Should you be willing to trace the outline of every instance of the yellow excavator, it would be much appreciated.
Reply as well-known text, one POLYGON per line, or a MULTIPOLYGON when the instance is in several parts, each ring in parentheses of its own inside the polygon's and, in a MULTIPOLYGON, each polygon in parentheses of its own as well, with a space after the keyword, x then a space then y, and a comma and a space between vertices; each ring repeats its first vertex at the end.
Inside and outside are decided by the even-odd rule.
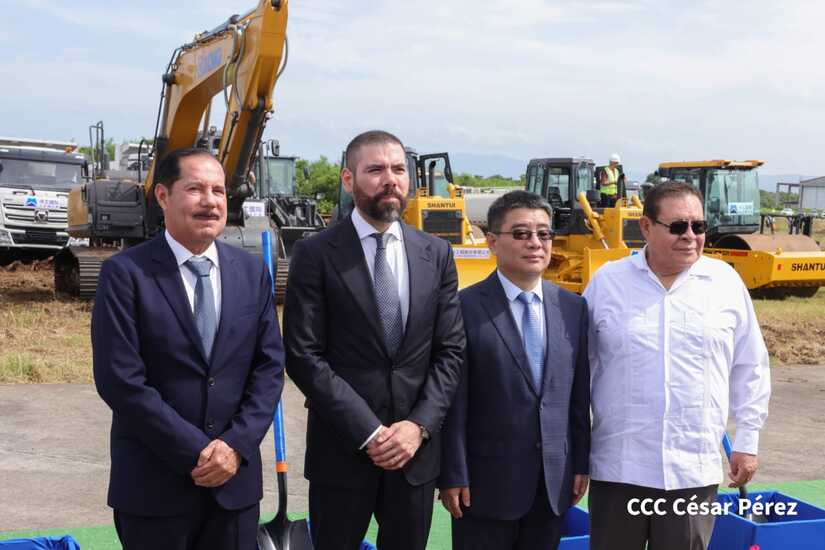
MULTIPOLYGON (((453 177, 448 153, 440 153, 419 155, 413 148, 406 148, 407 169, 410 179, 409 201, 403 215, 404 222, 418 229, 442 237, 451 244, 457 268, 460 289, 482 280, 495 269, 495 259, 488 248, 483 232, 470 224, 467 215, 463 191, 453 184, 453 177)), ((339 179, 338 201, 332 213, 331 223, 336 223, 350 214, 353 208, 353 198, 343 190, 343 184, 339 179)), ((342 156, 341 168, 345 164, 342 156)))
POLYGON ((273 111, 273 89, 286 64, 287 0, 259 0, 257 6, 244 15, 235 15, 214 29, 198 35, 190 42, 176 49, 163 76, 163 87, 154 137, 153 160, 143 184, 125 179, 96 179, 71 190, 69 199, 68 232, 72 237, 89 240, 89 246, 68 247, 55 257, 55 288, 58 293, 91 298, 95 293, 100 266, 104 260, 121 249, 151 238, 163 228, 162 213, 153 196, 154 175, 159 162, 172 150, 202 145, 206 148, 211 100, 221 92, 227 109, 217 155, 226 175, 228 206, 227 226, 221 239, 260 254, 261 232, 267 229, 275 231, 266 214, 263 202, 251 200, 254 190, 249 174, 265 125, 273 111))
POLYGON ((813 238, 803 234, 771 235, 760 233, 760 197, 757 169, 764 164, 761 160, 734 161, 730 160, 703 160, 699 161, 665 162, 660 164, 656 174, 661 178, 688 182, 701 190, 705 198, 704 213, 708 223, 705 254, 721 259, 733 266, 754 295, 780 299, 788 296, 811 297, 825 284, 825 254, 813 238))

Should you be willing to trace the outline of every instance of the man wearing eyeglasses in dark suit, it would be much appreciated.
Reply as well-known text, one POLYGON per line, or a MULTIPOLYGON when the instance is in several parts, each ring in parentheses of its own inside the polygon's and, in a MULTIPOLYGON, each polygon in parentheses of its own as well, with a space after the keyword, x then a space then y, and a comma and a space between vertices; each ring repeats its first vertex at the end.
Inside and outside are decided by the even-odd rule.
POLYGON ((600 267, 584 292, 590 315, 589 333, 593 421, 590 488, 591 548, 595 550, 640 550, 645 549, 706 550, 713 529, 714 515, 685 513, 681 503, 714 501, 723 474, 719 449, 730 409, 737 424, 729 475, 732 488, 749 482, 757 468, 758 435, 767 415, 770 387, 768 355, 748 292, 738 274, 728 264, 702 255, 706 230, 701 193, 690 184, 669 181, 652 188, 646 196, 640 226, 647 243, 643 252, 600 267))
POLYGON ((558 547, 565 512, 581 498, 587 489, 590 427, 589 410, 589 374, 587 352, 587 310, 584 299, 541 278, 550 260, 553 233, 551 229, 552 209, 544 199, 529 192, 513 191, 494 201, 488 213, 488 244, 496 256, 497 270, 483 281, 459 293, 467 340, 463 376, 443 430, 442 470, 439 482, 442 503, 452 515, 453 549, 546 550, 558 547))

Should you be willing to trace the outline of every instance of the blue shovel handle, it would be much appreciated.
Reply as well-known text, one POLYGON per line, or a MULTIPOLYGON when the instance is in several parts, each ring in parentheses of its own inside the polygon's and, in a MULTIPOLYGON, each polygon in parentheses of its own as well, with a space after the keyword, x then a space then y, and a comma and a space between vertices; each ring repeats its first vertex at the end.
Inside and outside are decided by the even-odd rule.
POLYGON ((724 432, 722 442, 726 455, 729 461, 731 459, 732 451, 732 446, 729 438, 726 432, 725 434, 724 432))
MULTIPOLYGON (((276 470, 286 469, 286 448, 283 424, 283 412, 282 401, 279 401, 276 408, 273 418, 275 451, 276 457, 276 470)), ((272 248, 272 237, 270 231, 264 231, 262 234, 263 258, 266 266, 269 271, 272 286, 273 300, 275 295, 275 275, 273 267, 272 248)))

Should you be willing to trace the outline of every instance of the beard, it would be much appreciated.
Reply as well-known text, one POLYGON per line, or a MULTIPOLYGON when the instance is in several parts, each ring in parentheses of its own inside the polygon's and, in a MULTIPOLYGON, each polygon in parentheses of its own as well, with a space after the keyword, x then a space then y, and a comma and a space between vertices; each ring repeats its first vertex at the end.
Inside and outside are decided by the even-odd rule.
POLYGON ((365 194, 357 185, 357 181, 353 181, 353 198, 355 203, 359 210, 374 220, 386 223, 391 223, 399 220, 408 203, 407 197, 388 187, 379 193, 372 197, 365 194), (382 200, 391 197, 398 199, 398 204, 391 202, 386 202, 382 204, 382 200))

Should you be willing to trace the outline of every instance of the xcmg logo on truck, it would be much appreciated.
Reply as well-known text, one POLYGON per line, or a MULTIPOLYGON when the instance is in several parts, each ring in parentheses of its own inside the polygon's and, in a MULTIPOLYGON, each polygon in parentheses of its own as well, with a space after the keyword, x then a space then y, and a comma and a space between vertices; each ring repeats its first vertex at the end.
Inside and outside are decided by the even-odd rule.
POLYGON ((799 262, 791 264, 791 271, 795 272, 798 271, 821 271, 825 272, 825 262, 799 262))

